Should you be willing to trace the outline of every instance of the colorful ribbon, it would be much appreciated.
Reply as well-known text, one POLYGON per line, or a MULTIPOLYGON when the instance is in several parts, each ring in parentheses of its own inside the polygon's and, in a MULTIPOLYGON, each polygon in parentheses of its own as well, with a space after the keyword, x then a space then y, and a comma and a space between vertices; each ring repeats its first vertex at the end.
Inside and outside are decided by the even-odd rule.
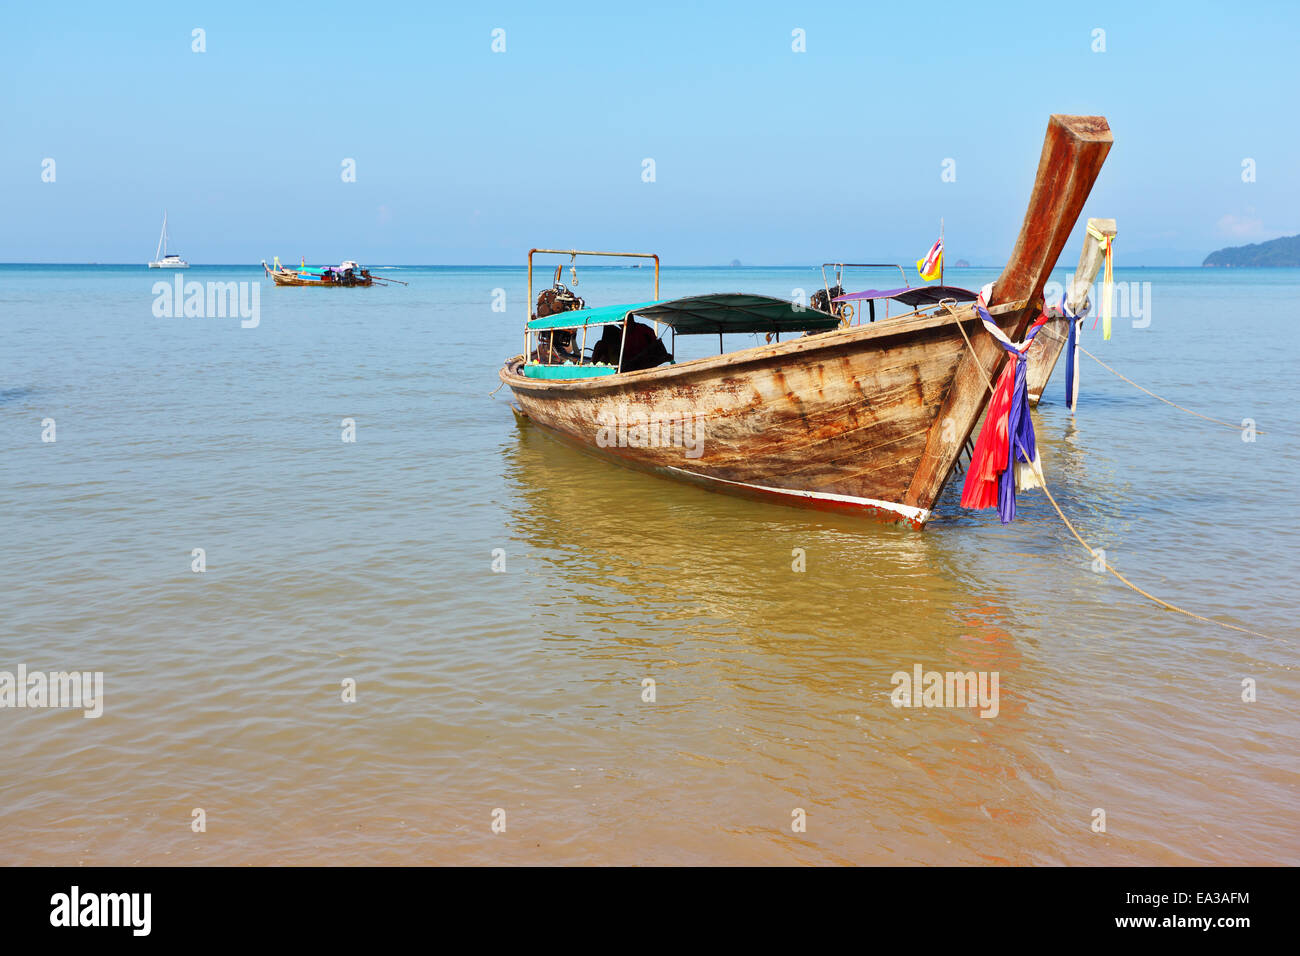
POLYGON ((1083 320, 1087 310, 1086 306, 1077 314, 1071 314, 1068 310, 1065 297, 1063 294, 1061 308, 1061 315, 1068 323, 1068 338, 1066 348, 1066 404, 1071 413, 1075 412, 1079 390, 1078 367, 1079 339, 1081 334, 1083 320))
POLYGON ((1112 244, 1115 237, 1106 235, 1089 225, 1086 232, 1099 243, 1104 256, 1104 275, 1102 297, 1102 313, 1103 341, 1111 339, 1112 318, 1113 282, 1113 253, 1112 244))
POLYGON ((976 305, 977 312, 986 329, 1014 359, 1004 367, 989 403, 984 425, 976 441, 963 487, 961 502, 963 507, 978 509, 996 506, 1003 525, 1015 519, 1015 491, 1041 486, 1042 476, 1027 393, 1026 376, 1027 366, 1026 353, 1038 332, 1049 318, 1045 309, 1031 326, 1022 342, 1014 344, 997 325, 983 304, 983 293, 976 305))

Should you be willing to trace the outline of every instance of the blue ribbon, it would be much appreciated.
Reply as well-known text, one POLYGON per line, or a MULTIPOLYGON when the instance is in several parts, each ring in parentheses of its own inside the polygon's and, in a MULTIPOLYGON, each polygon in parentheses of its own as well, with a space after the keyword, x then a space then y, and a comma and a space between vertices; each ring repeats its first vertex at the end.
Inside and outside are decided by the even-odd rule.
POLYGON ((1062 315, 1067 319, 1069 326, 1068 330, 1066 376, 1066 401, 1067 407, 1073 413, 1075 409, 1074 397, 1075 393, 1074 385, 1076 372, 1075 363, 1076 344, 1079 324, 1082 316, 1072 314, 1066 309, 1065 297, 1063 293, 1061 308, 1062 315))
POLYGON ((1067 346, 1066 385, 1066 405, 1073 413, 1074 409, 1074 378, 1075 374, 1076 322, 1070 317, 1067 346))

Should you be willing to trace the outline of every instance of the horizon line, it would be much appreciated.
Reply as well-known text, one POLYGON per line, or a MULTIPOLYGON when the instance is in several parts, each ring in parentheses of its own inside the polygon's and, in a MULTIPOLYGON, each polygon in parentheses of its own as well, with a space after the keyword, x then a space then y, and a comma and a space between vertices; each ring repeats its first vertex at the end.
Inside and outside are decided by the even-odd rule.
MULTIPOLYGON (((660 268, 732 269, 759 268, 779 269, 796 268, 821 268, 821 263, 781 264, 712 263, 708 264, 661 264, 660 268)), ((101 266, 150 268, 147 263, 94 261, 49 261, 13 260, 0 262, 0 266, 101 266)), ((386 267, 394 268, 527 268, 526 264, 517 262, 501 263, 445 263, 392 263, 386 267)), ((1141 263, 1118 266, 1114 268, 1157 268, 1180 269, 1224 268, 1298 268, 1293 266, 1230 266, 1182 265, 1141 263)), ((261 261, 256 263, 238 262, 189 263, 186 268, 259 268, 261 261)), ((999 265, 972 264, 964 265, 945 265, 944 270, 1005 269, 1004 263, 999 265)), ((586 263, 586 269, 603 268, 625 270, 635 268, 631 266, 603 265, 597 262, 586 263)), ((880 268, 892 268, 898 265, 906 266, 906 262, 881 264, 880 268)), ((185 269, 155 269, 159 273, 181 272, 185 269)), ((1070 267, 1058 263, 1053 269, 1070 267)), ((386 266, 371 266, 370 268, 383 268, 386 266)))

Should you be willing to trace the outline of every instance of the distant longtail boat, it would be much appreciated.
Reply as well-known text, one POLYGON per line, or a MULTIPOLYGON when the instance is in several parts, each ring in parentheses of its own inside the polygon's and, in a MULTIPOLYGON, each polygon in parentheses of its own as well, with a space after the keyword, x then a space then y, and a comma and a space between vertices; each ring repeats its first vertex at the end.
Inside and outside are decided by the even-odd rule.
POLYGON ((295 269, 288 269, 280 264, 279 259, 275 256, 273 268, 262 260, 264 270, 277 286, 303 286, 333 288, 352 287, 368 287, 374 284, 386 285, 391 283, 406 285, 408 283, 385 277, 373 276, 369 270, 361 267, 355 261, 345 260, 339 266, 309 267, 304 264, 295 269))

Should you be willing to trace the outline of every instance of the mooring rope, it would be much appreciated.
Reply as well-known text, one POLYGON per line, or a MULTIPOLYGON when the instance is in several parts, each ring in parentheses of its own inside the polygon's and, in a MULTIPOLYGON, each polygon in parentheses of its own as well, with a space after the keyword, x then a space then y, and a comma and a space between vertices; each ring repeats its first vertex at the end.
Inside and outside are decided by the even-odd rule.
MULTIPOLYGON (((1164 403, 1202 419, 1228 427, 1239 432, 1243 431, 1243 426, 1208 416, 1195 411, 1168 400, 1144 387, 1120 373, 1080 346, 1079 351, 1091 358, 1108 371, 1152 397, 1164 403)), ((1254 434, 1267 434, 1263 430, 1256 428, 1254 434)))
POLYGON ((1113 575, 1128 588, 1161 606, 1201 621, 1255 636, 1267 638, 1265 634, 1197 614, 1159 598, 1131 582, 1110 564, 1103 555, 1099 555, 1077 531, 1061 509, 1044 482, 1041 488, 1054 509, 1073 536, 1087 549, 1094 560, 1100 558, 1103 570, 1107 571, 1113 575))
POLYGON ((969 349, 976 366, 979 370, 991 394, 995 391, 992 381, 988 373, 984 369, 962 324, 960 320, 955 318, 954 320, 962 334, 969 349))
MULTIPOLYGON (((1051 494, 1039 471, 1039 478, 1043 492, 1062 521, 1073 536, 1087 550, 1094 560, 1101 559, 1102 567, 1128 588, 1160 606, 1201 621, 1254 636, 1268 638, 1265 634, 1197 614, 1159 598, 1130 581, 1117 570, 1080 535, 1051 494)), ((953 317, 971 353, 972 358, 991 394, 995 391, 992 380, 984 368, 959 318, 953 317)), ((1022 457, 1029 458, 1022 444, 1017 441, 1022 457)))

